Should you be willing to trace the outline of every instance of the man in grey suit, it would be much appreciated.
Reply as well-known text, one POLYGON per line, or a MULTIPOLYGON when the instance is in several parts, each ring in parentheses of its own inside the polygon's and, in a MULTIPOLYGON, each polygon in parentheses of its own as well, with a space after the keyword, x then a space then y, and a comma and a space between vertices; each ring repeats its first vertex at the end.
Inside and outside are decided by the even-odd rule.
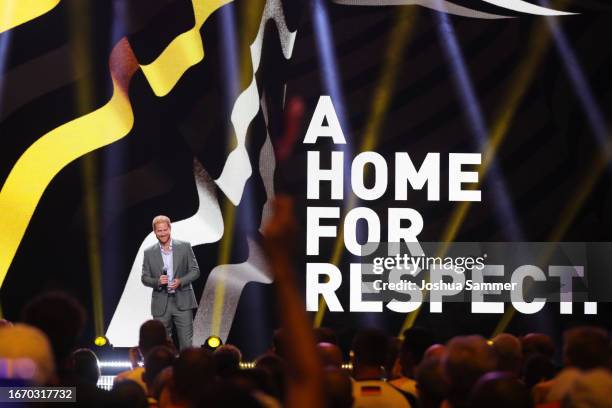
POLYGON ((151 306, 152 316, 163 323, 166 328, 169 338, 172 338, 172 323, 176 326, 180 350, 192 347, 193 329, 193 309, 197 308, 197 303, 191 283, 199 277, 200 273, 198 265, 190 243, 171 238, 171 223, 168 217, 160 215, 153 219, 152 226, 158 242, 144 251, 143 269, 141 279, 144 285, 153 288, 151 306))

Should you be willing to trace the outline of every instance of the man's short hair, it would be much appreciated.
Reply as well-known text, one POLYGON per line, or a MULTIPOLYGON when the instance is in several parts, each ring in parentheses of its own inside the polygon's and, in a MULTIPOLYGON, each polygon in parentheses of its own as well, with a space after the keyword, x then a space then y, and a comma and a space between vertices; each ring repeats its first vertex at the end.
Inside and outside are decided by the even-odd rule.
POLYGON ((521 338, 522 352, 525 359, 527 359, 530 355, 535 354, 541 354, 551 359, 554 357, 555 351, 555 345, 551 337, 547 335, 540 333, 530 333, 521 338))
POLYGON ((501 372, 497 371, 484 374, 473 387, 470 397, 470 406, 473 408, 488 408, 492 407, 503 408, 528 408, 532 406, 529 390, 516 376, 508 372, 501 372))
POLYGON ((348 374, 344 371, 338 368, 327 367, 323 373, 323 381, 325 401, 325 407, 344 408, 348 408, 353 406, 352 383, 348 374))
POLYGON ((197 402, 214 386, 215 370, 214 361, 211 353, 203 349, 189 348, 183 350, 173 364, 173 381, 171 389, 171 399, 174 401, 183 401, 196 406, 197 402))
POLYGON ((325 342, 321 342, 316 345, 317 351, 322 363, 324 368, 331 367, 341 368, 342 364, 342 352, 340 348, 335 344, 325 342))
POLYGON ((521 342, 517 337, 507 333, 501 333, 492 339, 492 345, 498 360, 498 365, 497 369, 500 371, 505 371, 519 374, 520 372, 523 358, 521 342))
POLYGON ((23 322, 38 328, 44 332, 48 337, 52 347, 58 367, 63 367, 65 360, 69 358, 71 353, 76 347, 77 340, 84 326, 86 316, 84 308, 74 297, 62 292, 48 292, 34 298, 25 306, 21 316, 23 322))
POLYGON ((154 218, 152 222, 152 229, 155 230, 155 228, 156 224, 161 223, 165 223, 169 226, 167 227, 171 227, 171 223, 170 218, 164 215, 159 215, 155 217, 154 218))
POLYGON ((440 405, 447 396, 449 391, 449 382, 446 374, 445 376, 443 359, 438 357, 425 357, 417 368, 416 370, 415 377, 420 398, 440 405))
POLYGON ((226 376, 232 374, 240 369, 240 363, 242 359, 242 354, 238 348, 230 344, 225 344, 216 349, 213 353, 213 357, 218 376, 226 376))
POLYGON ((580 369, 586 370, 607 365, 610 355, 610 342, 607 332, 601 328, 585 326, 575 328, 568 330, 564 333, 564 355, 568 363, 580 369))
POLYGON ((450 340, 448 344, 448 353, 445 359, 445 371, 450 383, 450 391, 449 400, 453 406, 458 405, 463 405, 466 401, 469 391, 479 378, 484 374, 495 369, 497 365, 496 356, 492 347, 488 345, 485 339, 480 336, 473 335, 471 336, 457 336, 450 340))
POLYGON ((98 359, 95 353, 91 350, 87 348, 81 348, 74 351, 71 356, 72 369, 79 379, 84 382, 96 385, 101 374, 98 359))
POLYGON ((166 346, 156 346, 148 352, 144 362, 145 371, 143 374, 143 380, 149 385, 153 385, 154 380, 161 371, 167 367, 171 367, 175 359, 175 355, 173 350, 166 346))
POLYGON ((162 322, 158 320, 152 319, 143 323, 140 328, 139 339, 139 348, 141 353, 145 358, 148 351, 157 346, 164 346, 168 345, 167 332, 162 322))
POLYGON ((338 346, 338 338, 336 333, 333 329, 326 327, 319 327, 312 330, 314 334, 316 343, 330 343, 338 346))

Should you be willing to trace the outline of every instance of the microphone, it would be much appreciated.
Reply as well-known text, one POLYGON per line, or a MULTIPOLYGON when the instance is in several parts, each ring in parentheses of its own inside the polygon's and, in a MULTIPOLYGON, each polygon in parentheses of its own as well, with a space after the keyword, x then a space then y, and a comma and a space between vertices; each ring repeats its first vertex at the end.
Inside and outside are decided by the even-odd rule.
MULTIPOLYGON (((167 266, 164 265, 163 268, 162 272, 162 276, 167 275, 167 266)), ((159 288, 167 288, 167 284, 163 284, 159 286, 161 287, 159 288)))

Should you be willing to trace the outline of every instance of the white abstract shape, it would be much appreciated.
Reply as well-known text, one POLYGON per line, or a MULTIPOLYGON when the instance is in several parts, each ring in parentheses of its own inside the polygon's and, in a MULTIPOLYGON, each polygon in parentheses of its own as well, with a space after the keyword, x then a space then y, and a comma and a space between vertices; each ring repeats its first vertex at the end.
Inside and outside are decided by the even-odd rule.
POLYGON ((272 143, 268 134, 260 152, 259 169, 266 193, 267 198, 263 208, 259 232, 262 232, 264 227, 267 223, 272 215, 272 201, 275 195, 274 186, 274 175, 276 162, 272 143))
POLYGON ((499 7, 504 8, 523 13, 535 15, 550 16, 554 16, 571 15, 575 13, 563 12, 540 6, 521 0, 481 0, 499 7))
MULTIPOLYGON (((122 295, 106 332, 106 336, 114 347, 131 347, 137 345, 140 325, 147 320, 151 319, 150 306, 152 289, 143 285, 141 281, 142 267, 145 249, 158 241, 152 232, 146 236, 139 248, 132 266, 122 295)), ((197 211, 192 217, 172 223, 172 237, 181 240, 188 241, 194 246, 218 241, 223 233, 223 221, 215 191, 214 183, 198 161, 194 159, 194 175, 199 202, 199 207, 197 211)))
MULTIPOLYGON (((263 207, 259 231, 262 232, 264 227, 272 215, 272 201, 275 195, 274 186, 274 176, 276 161, 274 150, 269 134, 266 130, 266 139, 260 151, 259 162, 259 170, 266 194, 266 201, 263 207)), ((265 91, 262 95, 260 103, 263 117, 266 125, 266 129, 268 129, 269 116, 265 102, 265 91)))
MULTIPOLYGON (((228 158, 221 175, 215 182, 235 205, 239 204, 246 182, 252 173, 245 148, 246 130, 261 107, 267 127, 268 113, 264 104, 259 102, 259 95, 255 77, 260 65, 265 24, 271 19, 275 21, 283 54, 286 59, 291 59, 297 31, 292 32, 288 30, 280 0, 267 0, 265 5, 257 35, 250 47, 253 72, 253 77, 250 85, 236 100, 232 114, 232 119, 237 139, 237 147, 229 154, 238 157, 246 155, 246 159, 239 163, 237 159, 228 158), (239 111, 248 112, 248 115, 238 115, 239 111)), ((225 285, 223 301, 220 332, 216 333, 225 341, 229 333, 243 288, 249 281, 271 284, 272 278, 265 265, 265 260, 256 243, 248 238, 249 258, 245 263, 234 265, 220 265, 214 268, 207 281, 194 322, 194 344, 201 344, 212 333, 214 300, 217 285, 221 284, 225 285)), ((262 224, 271 214, 271 200, 274 196, 273 179, 275 167, 274 151, 268 134, 260 152, 259 168, 266 192, 267 200, 262 211, 262 224)))
MULTIPOLYGON (((500 15, 488 13, 466 7, 444 0, 333 0, 336 4, 359 6, 379 6, 402 5, 416 5, 451 14, 465 17, 485 19, 489 19, 510 18, 511 16, 500 15)), ((540 6, 521 0, 481 0, 487 3, 503 8, 517 12, 534 15, 549 16, 556 16, 571 15, 576 13, 563 12, 540 6)))
POLYGON ((425 7, 437 11, 469 18, 488 19, 496 19, 511 18, 511 16, 500 15, 483 12, 458 5, 449 1, 431 0, 333 0, 333 2, 341 5, 362 6, 382 6, 405 5, 415 5, 425 7))
POLYGON ((269 284, 274 280, 268 269, 265 258, 258 244, 251 239, 247 239, 249 251, 248 259, 244 263, 219 265, 212 270, 206 283, 197 313, 194 320, 194 329, 193 344, 197 346, 202 344, 212 334, 214 314, 214 309, 216 289, 218 285, 225 285, 219 333, 215 333, 225 342, 231 328, 240 297, 245 286, 250 282, 269 284))
POLYGON ((250 124, 255 117, 260 107, 259 94, 255 77, 260 65, 265 25, 270 20, 274 20, 278 30, 283 55, 287 59, 291 58, 297 32, 290 32, 287 27, 284 14, 280 0, 267 0, 264 8, 257 35, 250 47, 253 77, 251 83, 238 97, 232 110, 231 119, 236 135, 236 147, 229 155, 221 174, 215 181, 219 187, 234 205, 239 205, 246 182, 253 172, 245 144, 247 131, 250 124))
POLYGON ((248 153, 245 144, 248 127, 259 111, 259 94, 254 77, 252 81, 245 91, 238 96, 231 115, 231 120, 234 126, 236 137, 236 148, 230 152, 221 174, 215 182, 235 206, 239 205, 245 184, 252 173, 252 169, 248 153))
POLYGON ((290 32, 286 24, 281 2, 280 0, 268 0, 265 6, 257 35, 254 41, 250 46, 253 66, 253 72, 257 72, 259 67, 261 57, 265 25, 271 18, 275 22, 279 33, 279 37, 283 54, 286 59, 291 58, 297 31, 290 32))

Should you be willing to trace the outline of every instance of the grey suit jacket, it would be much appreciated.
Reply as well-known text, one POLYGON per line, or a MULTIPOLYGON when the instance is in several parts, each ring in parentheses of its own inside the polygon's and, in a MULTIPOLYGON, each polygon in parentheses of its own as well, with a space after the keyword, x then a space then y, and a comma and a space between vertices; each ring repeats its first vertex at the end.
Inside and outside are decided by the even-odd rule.
MULTIPOLYGON (((190 243, 174 239, 172 240, 173 250, 173 262, 174 276, 180 279, 181 284, 176 291, 176 299, 177 305, 180 310, 185 310, 197 308, 197 303, 191 283, 199 277, 200 273, 198 265, 190 243)), ((144 251, 144 256, 141 281, 145 285, 153 288, 151 307, 151 312, 154 317, 163 315, 166 309, 168 299, 168 295, 165 288, 159 286, 159 279, 163 271, 163 261, 160 250, 159 243, 156 243, 144 251)))

